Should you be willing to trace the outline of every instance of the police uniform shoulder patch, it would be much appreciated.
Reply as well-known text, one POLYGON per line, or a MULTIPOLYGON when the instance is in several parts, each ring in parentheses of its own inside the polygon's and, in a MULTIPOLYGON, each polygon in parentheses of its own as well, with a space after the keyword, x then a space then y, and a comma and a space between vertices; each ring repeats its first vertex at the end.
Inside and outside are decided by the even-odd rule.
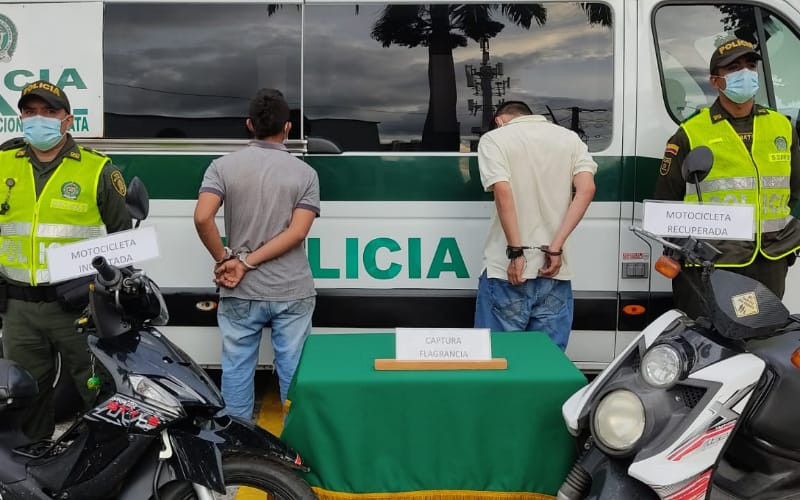
POLYGON ((774 141, 775 146, 778 151, 786 151, 788 148, 788 143, 785 137, 781 136, 778 136, 774 141))
POLYGON ((127 189, 126 186, 125 181, 122 175, 119 170, 114 170, 111 175, 111 182, 116 191, 122 196, 126 196, 127 189))
POLYGON ((676 156, 679 150, 679 145, 672 143, 668 143, 664 152, 665 155, 669 155, 676 156))
POLYGON ((674 158, 670 157, 665 157, 662 161, 660 168, 660 175, 665 176, 669 173, 671 165, 672 159, 674 158))

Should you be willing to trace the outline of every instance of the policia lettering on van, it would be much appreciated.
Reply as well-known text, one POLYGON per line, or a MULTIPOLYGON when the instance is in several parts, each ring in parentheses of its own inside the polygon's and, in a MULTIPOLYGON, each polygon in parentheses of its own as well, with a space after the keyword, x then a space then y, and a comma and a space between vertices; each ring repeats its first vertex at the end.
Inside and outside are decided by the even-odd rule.
MULTIPOLYGON (((714 163, 710 173, 699 185, 704 202, 751 204, 755 206, 755 241, 716 240, 711 243, 724 253, 716 265, 761 281, 777 295, 783 297, 788 269, 796 260, 795 251, 800 249, 800 221, 789 214, 800 196, 800 148, 796 131, 784 115, 753 102, 758 89, 757 65, 761 57, 750 41, 736 39, 718 45, 710 60, 710 82, 720 95, 709 108, 704 108, 683 122, 666 147, 655 194, 656 198, 698 202, 695 188, 685 185, 681 172, 681 165, 687 153, 696 146, 705 145, 713 151, 714 163)), ((689 268, 673 280, 674 301, 677 307, 696 317, 703 312, 696 290, 700 287, 700 268, 689 268)))
POLYGON ((120 173, 104 155, 77 145, 67 130, 73 119, 68 99, 63 90, 49 82, 37 81, 23 88, 18 104, 25 139, 8 141, 0 152, 0 166, 3 178, 0 188, 0 278, 4 281, 0 289, 4 356, 18 363, 36 377, 39 389, 36 401, 26 412, 24 432, 33 440, 51 437, 54 428, 53 383, 55 376, 55 353, 60 353, 64 374, 69 373, 87 405, 93 401, 94 393, 85 386, 91 370, 84 336, 75 334, 73 323, 82 308, 88 301, 88 283, 84 278, 58 284, 50 283, 46 257, 47 246, 69 243, 131 228, 131 220, 125 202, 125 184, 120 173))

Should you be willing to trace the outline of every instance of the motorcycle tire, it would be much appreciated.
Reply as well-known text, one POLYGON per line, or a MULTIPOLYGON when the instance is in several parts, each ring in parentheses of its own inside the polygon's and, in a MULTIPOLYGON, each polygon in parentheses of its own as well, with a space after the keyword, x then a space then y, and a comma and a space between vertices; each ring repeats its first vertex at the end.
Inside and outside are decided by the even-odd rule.
MULTIPOLYGON (((241 454, 232 454, 223 456, 223 471, 226 488, 226 495, 213 492, 214 499, 255 498, 266 498, 272 500, 316 500, 317 498, 310 486, 293 470, 287 467, 256 456, 241 454)), ((190 484, 184 483, 179 486, 172 484, 160 490, 161 499, 180 500, 197 500, 196 495, 190 484)))

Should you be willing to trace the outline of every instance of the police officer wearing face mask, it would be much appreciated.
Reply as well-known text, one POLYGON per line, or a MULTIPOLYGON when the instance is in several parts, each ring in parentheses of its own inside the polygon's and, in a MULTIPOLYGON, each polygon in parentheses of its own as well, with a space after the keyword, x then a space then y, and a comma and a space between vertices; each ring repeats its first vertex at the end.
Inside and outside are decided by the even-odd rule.
MULTIPOLYGON (((661 165, 655 195, 657 199, 698 202, 696 189, 682 179, 681 165, 686 155, 691 149, 702 145, 711 148, 714 158, 713 168, 700 186, 704 203, 746 203, 754 206, 756 214, 754 241, 710 241, 724 253, 715 266, 759 280, 779 297, 783 297, 788 267, 795 262, 795 253, 800 247, 800 222, 790 214, 800 198, 800 150, 796 131, 787 117, 753 102, 759 87, 758 62, 761 58, 750 41, 735 39, 722 44, 715 49, 710 61, 710 84, 720 93, 714 103, 686 120, 668 142, 661 165)), ((696 291, 700 285, 700 269, 687 267, 673 281, 674 302, 677 307, 693 317, 704 314, 700 297, 696 291)))
POLYGON ((131 219, 125 204, 126 186, 121 174, 104 155, 78 145, 67 131, 74 120, 67 97, 62 89, 46 81, 37 81, 23 88, 18 105, 25 140, 7 141, 0 150, 0 221, 0 304, 4 356, 17 362, 37 379, 39 394, 24 420, 24 432, 33 440, 49 438, 54 430, 54 407, 52 386, 56 372, 56 354, 61 354, 61 376, 71 378, 83 399, 83 406, 92 405, 95 393, 86 386, 92 370, 85 335, 77 334, 73 324, 88 300, 88 279, 57 283, 50 282, 45 249, 52 245, 61 245, 131 228, 131 219))

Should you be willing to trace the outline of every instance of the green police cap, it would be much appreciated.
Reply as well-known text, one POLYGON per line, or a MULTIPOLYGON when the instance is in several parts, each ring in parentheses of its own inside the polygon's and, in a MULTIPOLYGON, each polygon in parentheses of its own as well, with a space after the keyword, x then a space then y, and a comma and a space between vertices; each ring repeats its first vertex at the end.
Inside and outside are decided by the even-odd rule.
POLYGON ((761 59, 761 56, 754 50, 754 44, 748 41, 740 39, 735 39, 724 43, 715 49, 710 60, 710 74, 714 74, 715 70, 719 67, 724 67, 740 57, 746 55, 751 55, 753 59, 761 59))
POLYGON ((44 80, 40 80, 27 85, 22 91, 21 96, 18 102, 18 108, 22 109, 24 102, 28 99, 33 96, 39 97, 49 104, 53 109, 64 109, 67 113, 71 112, 70 104, 66 95, 62 89, 55 85, 44 80))

